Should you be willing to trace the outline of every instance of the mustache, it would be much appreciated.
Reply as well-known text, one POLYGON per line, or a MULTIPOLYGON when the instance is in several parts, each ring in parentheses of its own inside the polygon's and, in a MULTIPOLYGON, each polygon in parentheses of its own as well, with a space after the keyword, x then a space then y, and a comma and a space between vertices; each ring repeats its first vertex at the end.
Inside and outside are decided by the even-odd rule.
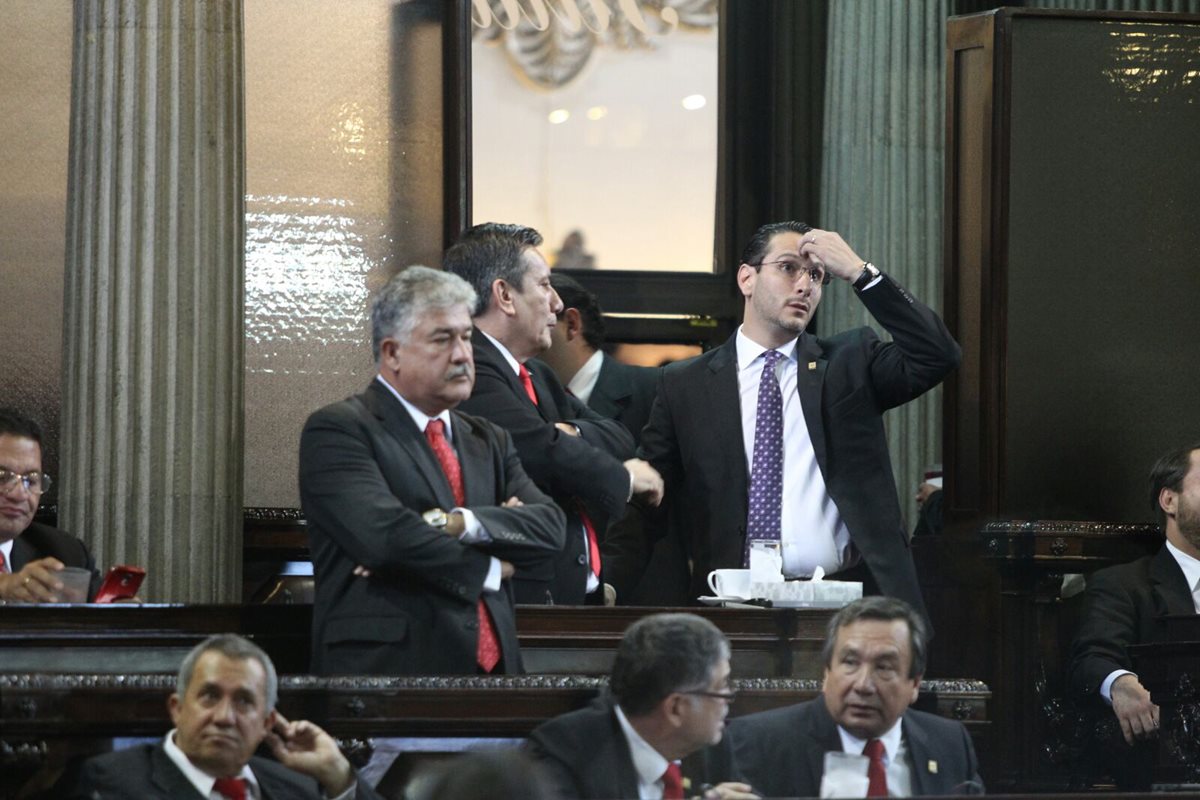
POLYGON ((472 365, 468 364, 461 364, 449 369, 445 375, 445 381, 453 380, 462 377, 471 377, 473 373, 472 365))

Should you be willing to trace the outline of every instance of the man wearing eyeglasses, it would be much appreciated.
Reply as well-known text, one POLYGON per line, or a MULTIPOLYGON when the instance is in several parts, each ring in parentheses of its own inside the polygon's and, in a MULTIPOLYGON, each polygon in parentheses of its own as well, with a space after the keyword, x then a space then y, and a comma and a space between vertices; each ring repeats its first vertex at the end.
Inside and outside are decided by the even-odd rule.
POLYGON ((70 534, 33 521, 41 498, 50 485, 50 478, 42 470, 42 429, 35 421, 12 409, 0 409, 0 601, 32 603, 57 602, 63 587, 56 574, 68 566, 88 569, 92 574, 88 597, 94 597, 99 585, 99 576, 92 557, 84 543, 70 534))
POLYGON ((689 555, 693 562, 691 598, 707 593, 707 576, 712 569, 747 567, 752 549, 780 555, 785 578, 808 578, 819 567, 836 579, 864 580, 866 590, 902 598, 918 609, 924 609, 904 527, 883 424, 883 412, 913 399, 936 385, 959 362, 961 351, 937 315, 873 265, 861 258, 838 234, 792 221, 763 225, 744 249, 736 280, 744 299, 744 324, 722 347, 665 368, 639 453, 663 475, 669 508, 682 516, 677 529, 688 532, 689 555), (885 343, 867 326, 828 337, 818 337, 805 331, 833 277, 849 284, 867 312, 894 340, 885 343))
POLYGON ((559 798, 652 800, 690 797, 701 794, 711 800, 735 800, 758 797, 746 783, 726 783, 704 788, 690 779, 694 768, 706 775, 734 773, 727 751, 715 750, 711 760, 704 764, 681 763, 687 756, 721 742, 733 693, 729 685, 730 647, 724 635, 709 621, 692 614, 654 614, 635 622, 625 633, 616 653, 608 694, 589 707, 552 719, 532 731, 526 750, 542 764, 559 798), (718 763, 723 753, 727 763, 718 763))

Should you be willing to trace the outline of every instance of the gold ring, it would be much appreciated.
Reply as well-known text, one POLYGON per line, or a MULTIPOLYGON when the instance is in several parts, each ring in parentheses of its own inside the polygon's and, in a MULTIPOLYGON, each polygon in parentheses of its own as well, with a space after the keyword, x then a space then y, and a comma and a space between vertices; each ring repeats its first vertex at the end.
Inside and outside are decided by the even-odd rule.
POLYGON ((28 576, 26 576, 23 581, 22 586, 27 586, 30 582, 31 578, 28 576))

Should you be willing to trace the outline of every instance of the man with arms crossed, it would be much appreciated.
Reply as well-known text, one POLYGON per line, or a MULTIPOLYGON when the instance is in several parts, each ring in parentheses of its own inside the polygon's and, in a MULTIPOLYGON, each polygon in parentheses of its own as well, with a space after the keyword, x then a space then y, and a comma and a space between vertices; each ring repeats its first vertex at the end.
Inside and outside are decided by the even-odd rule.
MULTIPOLYGON (((544 766, 560 798, 607 800, 668 800, 701 794, 701 787, 691 782, 689 764, 679 762, 690 754, 720 742, 733 693, 729 684, 729 645, 723 634, 709 621, 691 614, 656 614, 641 619, 628 628, 618 648, 609 685, 610 693, 589 707, 560 716, 541 725, 531 735, 526 749, 544 766)), ((708 800, 738 800, 757 797, 746 784, 724 782, 703 792, 708 800)), ((701 768, 706 775, 722 768, 709 763, 701 768)), ((733 772, 726 759, 726 777, 733 772)))
POLYGON ((967 794, 983 793, 976 757, 969 734, 961 723, 908 708, 917 698, 926 658, 926 629, 922 617, 903 601, 878 596, 860 599, 839 611, 829 622, 822 655, 825 664, 822 697, 792 706, 741 717, 731 723, 728 734, 741 775, 766 797, 821 797, 827 751, 867 756, 867 797, 967 794))
POLYGON ((135 747, 90 759, 84 764, 73 798, 92 800, 373 800, 380 796, 358 779, 331 736, 309 721, 287 721, 275 709, 278 686, 277 673, 267 654, 246 639, 232 634, 214 635, 196 646, 183 660, 168 707, 174 727, 160 743, 135 747), (252 755, 265 738, 277 762, 252 755))
POLYGON ((836 579, 865 580, 868 589, 903 599, 920 610, 923 605, 901 512, 883 424, 883 412, 913 399, 937 384, 959 362, 960 350, 937 315, 909 295, 898 283, 858 256, 837 233, 814 229, 800 222, 781 222, 760 227, 744 251, 736 280, 744 299, 744 324, 723 346, 697 357, 665 367, 650 421, 642 435, 641 453, 663 476, 671 510, 684 509, 682 524, 693 565, 691 597, 708 593, 706 579, 712 568, 746 567, 754 540, 781 550, 784 577, 807 578, 819 567, 836 579), (867 326, 822 339, 804 331, 833 277, 849 282, 865 307, 894 340, 885 343, 867 326))
POLYGON ((416 265, 399 272, 376 297, 371 312, 373 343, 378 373, 363 393, 319 410, 308 419, 300 443, 300 495, 308 526, 316 583, 313 618, 312 671, 321 674, 429 674, 522 671, 509 578, 515 565, 532 567, 554 558, 563 546, 563 513, 526 477, 507 433, 489 422, 451 410, 471 393, 474 375, 471 344, 474 291, 458 277, 416 265))

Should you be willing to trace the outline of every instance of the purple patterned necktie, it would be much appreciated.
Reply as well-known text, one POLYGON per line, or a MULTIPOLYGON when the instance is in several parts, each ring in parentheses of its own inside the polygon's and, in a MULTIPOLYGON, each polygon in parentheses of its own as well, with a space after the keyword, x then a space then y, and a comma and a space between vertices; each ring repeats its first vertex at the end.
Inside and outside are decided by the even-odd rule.
POLYGON ((777 350, 768 350, 763 353, 764 363, 758 393, 749 498, 749 508, 744 566, 749 566, 750 541, 758 539, 779 541, 781 537, 780 522, 782 495, 783 427, 782 396, 775 367, 782 356, 777 350))

